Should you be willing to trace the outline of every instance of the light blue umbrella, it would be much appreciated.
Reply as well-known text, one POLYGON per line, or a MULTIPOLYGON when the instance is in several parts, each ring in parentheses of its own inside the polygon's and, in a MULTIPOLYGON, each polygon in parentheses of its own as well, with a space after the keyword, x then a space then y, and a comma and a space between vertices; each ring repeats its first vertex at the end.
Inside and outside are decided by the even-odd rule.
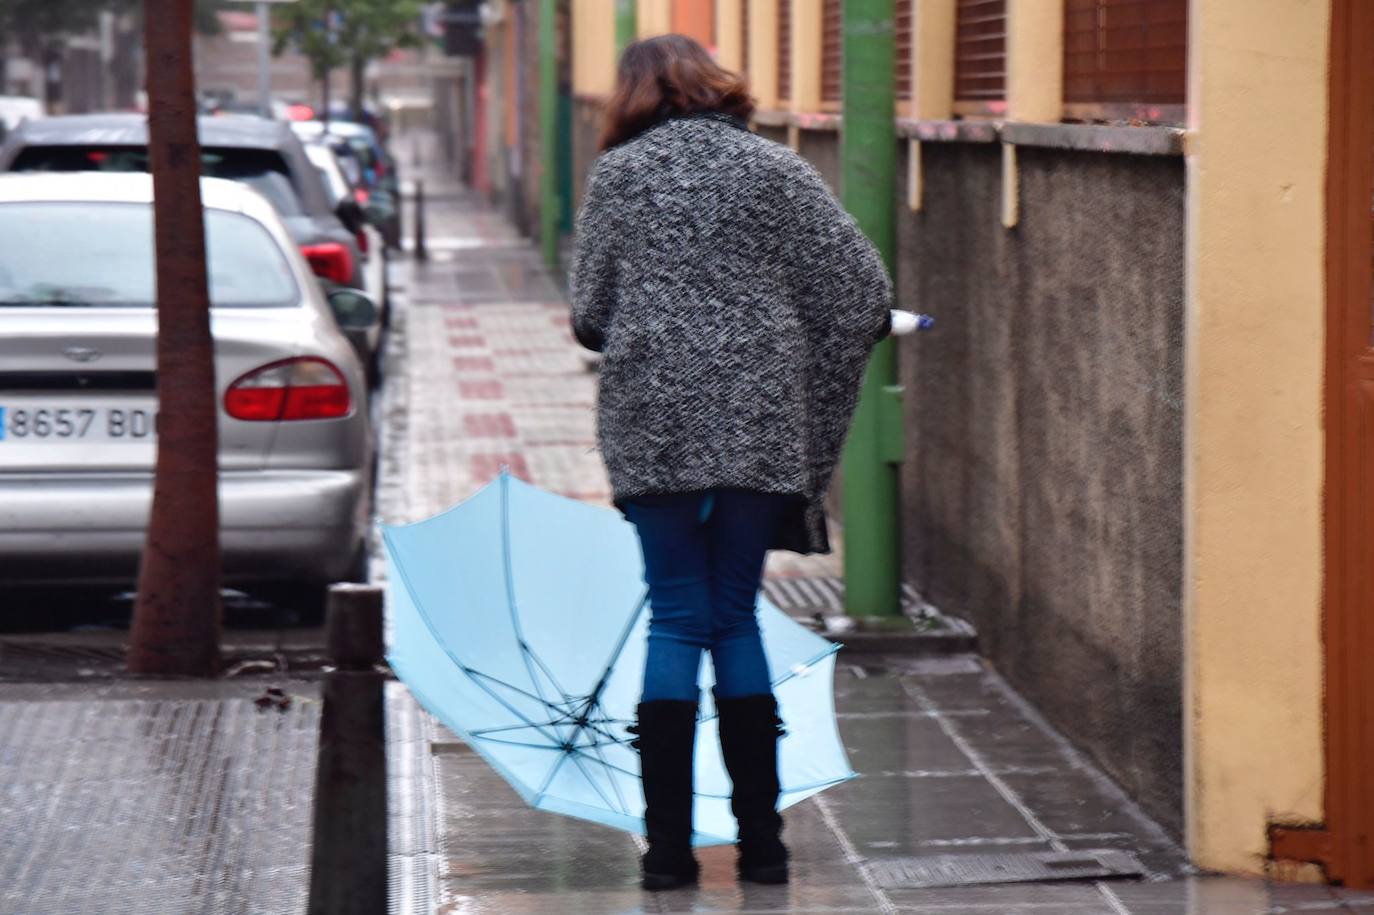
MULTIPOLYGON (((552 494, 504 474, 467 500, 437 516, 413 524, 383 528, 388 561, 389 663, 421 703, 492 765, 531 806, 643 833, 639 756, 628 744, 645 661, 648 611, 641 556, 633 529, 618 513, 552 494)), ((779 745, 783 808, 853 776, 836 728, 832 690, 835 646, 799 625, 760 596, 759 616, 775 691, 787 732, 779 745)), ((729 807, 730 782, 720 754, 708 659, 705 665, 696 761, 695 844, 733 843, 736 829, 729 807)))

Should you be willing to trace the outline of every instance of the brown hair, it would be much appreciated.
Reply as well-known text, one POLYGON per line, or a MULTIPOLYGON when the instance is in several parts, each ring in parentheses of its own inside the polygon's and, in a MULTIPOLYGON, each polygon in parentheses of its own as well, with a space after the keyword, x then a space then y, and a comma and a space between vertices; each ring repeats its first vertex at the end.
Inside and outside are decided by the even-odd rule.
POLYGON ((687 36, 670 34, 634 42, 625 48, 619 62, 616 88, 607 106, 599 148, 605 150, 624 142, 661 120, 677 115, 704 112, 721 113, 746 120, 752 115, 755 105, 743 78, 719 66, 698 42, 687 36))

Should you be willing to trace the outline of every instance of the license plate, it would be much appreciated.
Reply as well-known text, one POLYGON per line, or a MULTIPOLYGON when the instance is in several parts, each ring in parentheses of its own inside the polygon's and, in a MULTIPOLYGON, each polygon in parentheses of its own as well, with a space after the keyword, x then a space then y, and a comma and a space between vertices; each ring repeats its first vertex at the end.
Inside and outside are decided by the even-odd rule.
POLYGON ((0 405, 0 444, 37 443, 51 443, 69 441, 148 442, 156 439, 157 411, 147 406, 75 405, 71 406, 17 405, 0 405))

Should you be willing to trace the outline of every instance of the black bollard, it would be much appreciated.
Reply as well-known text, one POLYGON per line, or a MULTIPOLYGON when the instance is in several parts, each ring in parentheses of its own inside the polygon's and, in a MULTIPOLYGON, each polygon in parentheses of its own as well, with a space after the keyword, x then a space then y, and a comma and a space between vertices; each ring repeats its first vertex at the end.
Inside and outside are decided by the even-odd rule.
POLYGON ((388 910, 387 794, 383 694, 385 675, 377 669, 384 655, 382 628, 382 590, 374 586, 343 584, 330 587, 326 623, 327 651, 334 667, 325 679, 313 811, 313 838, 308 915, 377 915, 388 910))
POLYGON ((414 202, 414 259, 421 262, 428 261, 428 256, 425 239, 424 189, 422 181, 417 179, 415 183, 414 202))

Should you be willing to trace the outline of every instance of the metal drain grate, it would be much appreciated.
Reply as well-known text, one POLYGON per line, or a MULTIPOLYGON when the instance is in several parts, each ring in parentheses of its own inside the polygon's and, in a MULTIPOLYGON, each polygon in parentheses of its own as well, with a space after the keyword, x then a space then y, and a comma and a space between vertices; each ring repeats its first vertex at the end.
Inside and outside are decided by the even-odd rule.
POLYGON ((874 860, 864 865, 870 877, 881 887, 887 889, 913 889, 1009 883, 1078 880, 1143 876, 1146 870, 1134 855, 1120 850, 1092 850, 1069 852, 1038 852, 991 854, 941 855, 874 860))

